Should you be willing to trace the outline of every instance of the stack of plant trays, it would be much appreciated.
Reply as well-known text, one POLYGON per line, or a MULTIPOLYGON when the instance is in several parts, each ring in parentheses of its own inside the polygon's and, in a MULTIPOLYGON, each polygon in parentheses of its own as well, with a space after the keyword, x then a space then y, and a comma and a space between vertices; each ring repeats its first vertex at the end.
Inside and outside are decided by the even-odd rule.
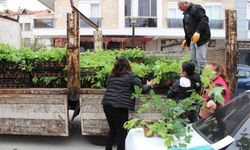
POLYGON ((27 88, 31 87, 30 73, 22 70, 19 65, 19 64, 3 60, 1 61, 0 62, 0 88, 27 88))
POLYGON ((66 87, 66 83, 65 78, 66 80, 65 65, 66 65, 65 62, 57 62, 48 61, 44 62, 37 62, 33 63, 32 75, 32 79, 33 87, 40 88, 62 88, 66 87))

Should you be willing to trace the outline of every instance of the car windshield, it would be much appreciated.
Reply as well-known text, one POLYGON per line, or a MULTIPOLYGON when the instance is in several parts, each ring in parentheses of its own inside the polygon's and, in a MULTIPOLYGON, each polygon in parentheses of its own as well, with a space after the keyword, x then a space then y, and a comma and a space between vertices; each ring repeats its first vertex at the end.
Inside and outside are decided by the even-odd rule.
POLYGON ((199 121, 193 124, 193 128, 203 137, 210 143, 214 143, 220 140, 228 135, 230 135, 236 139, 236 140, 239 139, 239 134, 237 138, 238 130, 239 132, 245 125, 246 129, 242 129, 247 132, 249 135, 249 131, 250 125, 249 126, 250 108, 250 92, 248 92, 236 97, 229 103, 224 107, 220 108, 222 109, 217 110, 215 114, 207 119, 203 120, 199 120, 199 121))

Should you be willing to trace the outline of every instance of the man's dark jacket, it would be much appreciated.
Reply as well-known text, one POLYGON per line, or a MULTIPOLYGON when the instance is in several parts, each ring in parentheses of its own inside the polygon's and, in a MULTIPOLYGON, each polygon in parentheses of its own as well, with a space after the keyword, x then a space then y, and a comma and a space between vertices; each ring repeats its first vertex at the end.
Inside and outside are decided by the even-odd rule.
POLYGON ((150 87, 146 85, 143 85, 140 79, 136 77, 137 76, 132 73, 126 73, 128 74, 124 74, 117 77, 115 76, 110 76, 108 80, 107 90, 103 98, 102 104, 104 105, 108 105, 113 107, 122 108, 127 108, 133 110, 134 110, 135 102, 135 100, 131 98, 134 91, 134 85, 135 85, 139 86, 142 90, 142 93, 146 93, 150 91, 150 87))
POLYGON ((209 42, 211 35, 209 25, 208 26, 209 20, 205 13, 205 10, 199 5, 194 4, 190 3, 190 5, 186 12, 182 13, 184 14, 183 22, 185 34, 185 38, 187 43, 188 48, 190 45, 191 39, 194 33, 196 32, 200 33, 200 38, 198 42, 197 43, 198 47, 208 42, 209 42))

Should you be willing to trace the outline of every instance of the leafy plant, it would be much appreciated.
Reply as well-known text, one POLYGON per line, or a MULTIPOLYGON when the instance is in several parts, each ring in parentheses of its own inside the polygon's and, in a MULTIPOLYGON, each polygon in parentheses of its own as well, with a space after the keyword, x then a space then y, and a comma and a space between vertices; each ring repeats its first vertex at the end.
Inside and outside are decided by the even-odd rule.
MULTIPOLYGON (((216 75, 216 72, 206 67, 205 67, 201 75, 201 81, 203 85, 203 95, 207 93, 208 93, 208 96, 212 96, 213 94, 214 100, 215 102, 219 104, 224 105, 224 98, 221 93, 224 89, 224 87, 220 87, 212 84, 211 78, 212 79, 214 79, 216 75)), ((205 100, 203 106, 206 104, 205 100)))
MULTIPOLYGON (((150 130, 149 129, 148 134, 155 133, 159 136, 165 139, 165 145, 168 147, 185 147, 186 143, 190 143, 191 136, 189 135, 190 129, 189 127, 186 127, 188 123, 187 119, 183 118, 182 114, 185 112, 190 110, 194 102, 191 98, 183 100, 184 101, 179 102, 179 103, 171 99, 168 99, 162 96, 158 95, 152 90, 149 95, 149 96, 142 95, 140 94, 142 90, 138 87, 134 86, 135 92, 132 96, 138 99, 142 102, 142 106, 139 108, 137 112, 140 113, 147 112, 151 110, 155 110, 159 111, 164 119, 155 121, 151 124, 147 125, 150 130)), ((128 129, 131 128, 137 127, 141 127, 141 123, 138 124, 138 120, 141 120, 137 118, 131 120, 126 123, 124 127, 128 129)), ((197 98, 197 100, 201 100, 196 96, 198 95, 193 95, 194 98, 197 98)))

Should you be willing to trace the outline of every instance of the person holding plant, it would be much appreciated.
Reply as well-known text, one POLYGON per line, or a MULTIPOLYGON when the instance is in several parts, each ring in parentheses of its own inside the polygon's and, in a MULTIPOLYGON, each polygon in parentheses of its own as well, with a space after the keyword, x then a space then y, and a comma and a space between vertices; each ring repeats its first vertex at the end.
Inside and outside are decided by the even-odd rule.
POLYGON ((212 114, 219 108, 223 105, 229 102, 230 98, 230 94, 229 83, 227 80, 227 78, 224 66, 221 64, 217 64, 219 63, 211 62, 213 63, 209 63, 206 67, 206 69, 210 70, 210 73, 208 73, 208 78, 210 81, 210 83, 202 88, 201 93, 204 99, 207 111, 211 114, 207 115, 204 115, 202 111, 200 113, 200 117, 202 118, 206 118, 210 116, 212 114), (220 91, 219 93, 217 92, 220 91))
POLYGON ((131 67, 129 62, 126 57, 120 56, 122 57, 117 58, 108 80, 107 83, 107 89, 102 101, 104 112, 108 122, 110 128, 106 145, 105 150, 112 150, 112 146, 117 136, 117 150, 125 150, 125 141, 127 134, 127 130, 123 128, 124 123, 128 120, 128 109, 134 110, 135 100, 131 98, 134 91, 135 84, 141 88, 143 93, 146 93, 150 91, 150 87, 154 85, 154 80, 148 81, 146 85, 143 85, 140 79, 136 77, 136 75, 132 73, 131 67))
MULTIPOLYGON (((199 93, 201 86, 200 88, 201 83, 200 80, 200 76, 199 74, 195 72, 195 66, 193 63, 189 62, 184 62, 182 65, 182 67, 180 73, 180 79, 176 80, 175 82, 170 88, 167 94, 167 97, 170 98, 177 100, 177 101, 182 100, 188 97, 190 97, 193 92, 199 93)), ((198 115, 197 111, 193 110, 189 111, 191 112, 187 112, 187 116, 191 122, 194 122, 198 120, 198 115)))

